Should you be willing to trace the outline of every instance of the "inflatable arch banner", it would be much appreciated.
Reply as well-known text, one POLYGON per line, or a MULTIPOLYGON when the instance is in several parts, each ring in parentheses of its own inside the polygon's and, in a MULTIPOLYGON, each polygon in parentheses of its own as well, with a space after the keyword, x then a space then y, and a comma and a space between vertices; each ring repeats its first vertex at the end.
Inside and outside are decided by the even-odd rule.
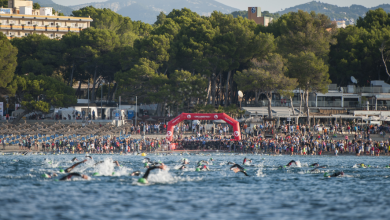
POLYGON ((223 120, 227 123, 233 126, 233 128, 235 140, 241 140, 241 136, 239 122, 235 120, 226 114, 224 113, 183 113, 168 122, 167 131, 167 140, 172 141, 174 129, 174 126, 184 120, 223 120))

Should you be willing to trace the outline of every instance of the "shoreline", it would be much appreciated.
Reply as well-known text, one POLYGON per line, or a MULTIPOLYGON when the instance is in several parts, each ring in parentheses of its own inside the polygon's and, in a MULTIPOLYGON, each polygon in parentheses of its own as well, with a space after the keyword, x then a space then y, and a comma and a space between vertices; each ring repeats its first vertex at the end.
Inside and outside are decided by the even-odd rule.
MULTIPOLYGON (((378 156, 371 156, 370 154, 366 154, 358 156, 354 153, 346 153, 335 155, 334 153, 330 152, 324 152, 320 155, 301 155, 279 154, 267 154, 261 153, 255 154, 240 152, 232 152, 216 150, 176 150, 172 151, 163 151, 145 152, 141 152, 137 155, 141 155, 141 153, 145 153, 146 155, 150 154, 154 154, 158 153, 162 154, 167 153, 218 153, 231 154, 233 155, 238 154, 258 156, 305 156, 303 157, 310 156, 315 156, 319 157, 323 156, 348 156, 363 157, 367 156, 368 157, 378 157, 378 156)), ((62 153, 58 154, 58 153, 53 154, 53 152, 48 152, 32 150, 27 152, 32 153, 43 153, 43 155, 86 155, 87 153, 62 153)), ((14 153, 24 153, 28 151, 14 150, 0 150, 0 156, 8 156, 10 152, 13 156, 14 153), (3 155, 3 153, 7 153, 7 155, 3 155)), ((90 155, 128 155, 122 153, 116 152, 114 153, 105 154, 88 153, 90 155)), ((389 155, 379 155, 380 158, 381 157, 390 157, 390 153, 389 155)), ((136 152, 131 152, 128 154, 133 154, 136 152)), ((20 154, 16 155, 14 156, 20 156, 20 154)))

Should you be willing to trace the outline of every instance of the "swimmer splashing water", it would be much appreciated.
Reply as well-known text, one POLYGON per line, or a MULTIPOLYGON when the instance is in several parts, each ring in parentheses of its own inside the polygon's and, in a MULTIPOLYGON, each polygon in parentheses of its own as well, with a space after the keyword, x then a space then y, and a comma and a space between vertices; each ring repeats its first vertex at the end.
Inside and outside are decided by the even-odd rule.
POLYGON ((244 173, 246 176, 250 176, 246 173, 246 169, 245 169, 239 165, 238 164, 234 164, 230 169, 234 171, 235 173, 240 172, 244 173))
POLYGON ((81 164, 86 162, 88 160, 84 160, 82 161, 77 163, 73 165, 65 170, 66 173, 70 173, 74 168, 81 164))
POLYGON ((165 164, 161 163, 161 164, 162 165, 158 166, 149 167, 145 173, 143 177, 138 180, 139 183, 146 184, 148 183, 148 180, 147 179, 150 173, 150 171, 154 170, 155 169, 159 169, 166 170, 166 168, 165 164))
POLYGON ((90 178, 86 175, 77 173, 71 173, 65 176, 58 180, 63 181, 69 180, 73 177, 80 177, 84 179, 88 179, 90 178))
POLYGON ((297 166, 297 165, 296 161, 292 160, 286 165, 284 166, 279 166, 278 169, 281 169, 286 167, 290 167, 293 163, 297 166))

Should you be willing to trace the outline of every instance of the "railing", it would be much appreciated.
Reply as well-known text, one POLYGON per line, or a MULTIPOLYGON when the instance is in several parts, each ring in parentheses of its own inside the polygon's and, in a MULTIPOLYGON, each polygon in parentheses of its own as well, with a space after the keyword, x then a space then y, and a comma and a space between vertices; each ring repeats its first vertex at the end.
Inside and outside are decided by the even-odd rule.
POLYGON ((317 101, 317 107, 342 107, 342 102, 340 101, 317 101))

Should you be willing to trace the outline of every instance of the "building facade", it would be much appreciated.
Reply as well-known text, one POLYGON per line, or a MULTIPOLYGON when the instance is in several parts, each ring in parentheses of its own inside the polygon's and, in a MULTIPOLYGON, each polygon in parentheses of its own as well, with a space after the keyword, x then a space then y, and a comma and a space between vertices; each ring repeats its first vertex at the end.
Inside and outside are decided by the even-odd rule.
POLYGON ((93 20, 89 17, 54 16, 52 14, 52 7, 45 7, 35 10, 32 9, 32 1, 9 0, 9 10, 3 9, 0 15, 0 31, 10 39, 17 37, 22 37, 27 36, 33 33, 42 34, 52 39, 58 39, 68 32, 79 32, 90 27, 90 24, 93 20), (10 13, 5 13, 3 12, 12 12, 10 13), (24 4, 19 4, 21 2, 24 4))
POLYGON ((268 24, 274 19, 270 17, 266 17, 262 16, 261 9, 260 7, 248 7, 248 19, 251 20, 255 21, 258 24, 260 24, 264 26, 268 26, 268 24))

